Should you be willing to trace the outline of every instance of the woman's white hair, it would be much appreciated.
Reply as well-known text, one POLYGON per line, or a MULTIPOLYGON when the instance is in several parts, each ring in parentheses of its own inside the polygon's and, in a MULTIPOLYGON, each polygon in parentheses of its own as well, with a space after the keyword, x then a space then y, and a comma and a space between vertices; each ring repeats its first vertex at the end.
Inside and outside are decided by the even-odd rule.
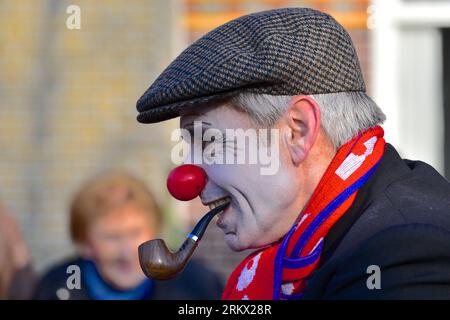
MULTIPOLYGON (((340 92, 335 93, 310 95, 320 107, 321 117, 321 126, 335 147, 338 148, 354 137, 359 133, 384 122, 386 116, 374 101, 365 92, 340 92)), ((237 109, 248 114, 258 126, 269 128, 273 126, 278 119, 280 119, 287 109, 293 96, 279 96, 244 92, 232 97, 229 102, 237 109)))

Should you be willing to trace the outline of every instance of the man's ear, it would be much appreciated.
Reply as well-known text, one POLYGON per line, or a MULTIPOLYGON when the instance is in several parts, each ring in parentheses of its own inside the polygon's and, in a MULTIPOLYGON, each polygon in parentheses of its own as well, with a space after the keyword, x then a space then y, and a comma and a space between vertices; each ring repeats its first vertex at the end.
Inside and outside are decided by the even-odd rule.
POLYGON ((288 109, 285 115, 285 119, 288 127, 287 133, 285 136, 285 141, 293 164, 297 166, 306 159, 319 133, 321 121, 320 116, 320 108, 312 97, 304 95, 297 95, 292 98, 288 109))

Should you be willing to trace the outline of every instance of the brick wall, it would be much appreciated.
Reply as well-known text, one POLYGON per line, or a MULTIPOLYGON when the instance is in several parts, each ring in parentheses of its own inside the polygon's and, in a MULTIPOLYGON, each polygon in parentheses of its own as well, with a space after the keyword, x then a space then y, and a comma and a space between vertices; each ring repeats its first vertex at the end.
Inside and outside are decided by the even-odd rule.
MULTIPOLYGON (((177 1, 156 0, 148 1, 128 1, 116 0, 102 1, 76 0, 81 9, 81 30, 66 29, 67 6, 75 2, 58 0, 35 0, 21 1, 5 0, 0 3, 0 201, 15 214, 32 250, 34 261, 39 270, 72 252, 67 225, 68 204, 74 192, 84 180, 93 174, 112 167, 125 168, 147 181, 169 212, 174 211, 164 186, 166 174, 170 167, 170 130, 177 125, 176 121, 150 127, 138 124, 136 120, 135 101, 171 60, 174 48, 171 41, 177 1)), ((178 221, 170 217, 168 221, 178 221)))
MULTIPOLYGON (((147 181, 166 210, 167 227, 164 235, 174 249, 180 244, 188 230, 206 210, 197 199, 188 205, 172 200, 165 189, 166 174, 173 166, 170 160, 170 133, 179 123, 175 120, 150 126, 138 124, 135 119, 135 101, 181 49, 214 27, 242 14, 279 7, 292 6, 306 6, 318 8, 331 13, 348 29, 356 45, 367 82, 370 65, 366 19, 367 1, 348 1, 216 0, 152 0, 128 1, 118 0, 100 1, 76 0, 81 9, 82 30, 69 30, 65 27, 66 7, 74 2, 61 0, 5 0, 0 3, 0 202, 10 208, 17 218, 31 248, 35 264, 39 270, 74 251, 67 233, 67 207, 73 193, 86 178, 95 173, 113 167, 125 168, 147 181)), ((225 280, 233 268, 249 252, 233 253, 224 245, 222 232, 212 223, 195 255, 221 274, 225 280)))

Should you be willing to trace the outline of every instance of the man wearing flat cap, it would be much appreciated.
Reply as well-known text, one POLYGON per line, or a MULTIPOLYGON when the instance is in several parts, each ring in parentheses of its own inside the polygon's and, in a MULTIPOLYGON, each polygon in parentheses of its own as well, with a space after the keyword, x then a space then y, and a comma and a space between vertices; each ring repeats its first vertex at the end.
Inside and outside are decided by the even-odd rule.
MULTIPOLYGON (((348 33, 330 16, 315 10, 303 8, 287 8, 246 15, 216 28, 198 40, 181 53, 156 80, 137 102, 138 122, 153 123, 180 116, 180 127, 191 132, 200 125, 202 130, 213 130, 224 133, 223 139, 200 139, 202 150, 221 144, 223 155, 234 157, 243 150, 228 140, 228 130, 253 131, 267 130, 278 133, 257 145, 258 151, 276 146, 278 163, 275 172, 261 174, 263 163, 241 163, 195 162, 207 173, 207 183, 200 195, 203 204, 213 207, 223 199, 231 199, 229 205, 219 216, 217 224, 224 232, 227 245, 237 251, 253 249, 251 254, 239 264, 229 277, 222 299, 450 299, 450 183, 425 162, 401 159, 395 148, 384 140, 381 125, 385 119, 383 112, 367 94, 357 55, 348 33)), ((192 150, 199 145, 194 137, 189 146, 192 150)))

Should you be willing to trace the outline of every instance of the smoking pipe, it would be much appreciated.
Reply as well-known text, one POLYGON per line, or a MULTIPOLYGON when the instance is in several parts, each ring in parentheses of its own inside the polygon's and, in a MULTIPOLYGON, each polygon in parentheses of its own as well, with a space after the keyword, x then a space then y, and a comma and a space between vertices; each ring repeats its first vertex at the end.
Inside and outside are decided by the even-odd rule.
POLYGON ((182 272, 192 254, 193 254, 207 227, 213 217, 222 211, 228 206, 230 202, 227 202, 216 207, 211 210, 199 221, 183 243, 177 252, 171 252, 167 247, 163 239, 158 239, 150 240, 140 245, 138 249, 140 265, 145 275, 149 278, 159 280, 165 280, 173 278, 182 272))

